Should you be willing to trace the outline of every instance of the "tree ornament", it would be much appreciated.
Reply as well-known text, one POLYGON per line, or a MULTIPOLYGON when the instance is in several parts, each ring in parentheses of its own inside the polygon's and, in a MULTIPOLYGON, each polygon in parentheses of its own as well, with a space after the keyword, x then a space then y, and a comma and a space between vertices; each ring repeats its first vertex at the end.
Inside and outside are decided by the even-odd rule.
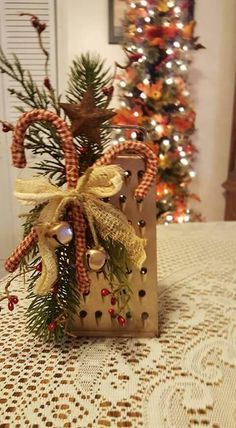
POLYGON ((98 248, 90 249, 86 251, 86 264, 89 270, 98 272, 98 271, 102 270, 108 258, 108 255, 105 250, 101 247, 98 248))
POLYGON ((111 317, 115 317, 115 310, 112 308, 111 307, 108 311, 108 313, 109 313, 111 317))
POLYGON ((110 294, 112 293, 106 288, 103 288, 101 291, 102 298, 103 297, 105 297, 109 295, 110 294))
POLYGON ((72 240, 73 236, 73 231, 69 223, 64 221, 59 223, 58 223, 51 227, 49 231, 47 233, 47 237, 51 238, 51 240, 53 244, 53 246, 66 245, 72 240))

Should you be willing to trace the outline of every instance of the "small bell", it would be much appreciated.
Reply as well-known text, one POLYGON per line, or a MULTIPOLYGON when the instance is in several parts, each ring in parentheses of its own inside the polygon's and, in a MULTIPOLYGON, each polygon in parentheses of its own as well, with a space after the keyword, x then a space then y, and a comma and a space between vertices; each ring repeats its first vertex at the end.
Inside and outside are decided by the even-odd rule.
POLYGON ((61 245, 66 245, 72 240, 73 236, 73 231, 69 223, 65 221, 64 221, 57 223, 51 227, 47 233, 47 237, 51 238, 50 240, 53 245, 53 246, 57 247, 61 245))
POLYGON ((95 271, 97 272, 101 270, 104 266, 108 258, 108 255, 105 250, 101 247, 92 249, 86 251, 86 264, 89 270, 95 271))

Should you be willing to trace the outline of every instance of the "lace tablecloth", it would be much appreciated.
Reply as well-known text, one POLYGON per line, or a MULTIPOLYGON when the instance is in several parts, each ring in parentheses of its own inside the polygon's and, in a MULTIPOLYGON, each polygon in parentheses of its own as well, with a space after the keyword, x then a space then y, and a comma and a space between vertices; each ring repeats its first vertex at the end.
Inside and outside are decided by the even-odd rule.
POLYGON ((21 305, 13 314, 5 311, 0 315, 0 427, 71 427, 78 428, 111 427, 180 428, 191 427, 236 428, 236 223, 208 223, 164 226, 158 226, 158 262, 160 339, 69 339, 62 345, 44 344, 29 336, 25 330, 24 306, 27 302, 23 300, 24 292, 22 284, 16 282, 14 286, 21 298, 21 305))

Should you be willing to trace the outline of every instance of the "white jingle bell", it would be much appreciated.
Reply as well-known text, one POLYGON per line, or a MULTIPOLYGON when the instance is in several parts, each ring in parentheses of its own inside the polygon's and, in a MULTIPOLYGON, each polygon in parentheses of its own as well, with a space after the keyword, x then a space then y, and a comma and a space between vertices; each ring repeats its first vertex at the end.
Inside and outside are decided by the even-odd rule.
POLYGON ((67 245, 72 240, 73 236, 73 231, 69 223, 65 221, 64 221, 57 223, 50 228, 46 236, 50 238, 50 241, 54 247, 57 247, 61 245, 67 245))
POLYGON ((105 250, 101 247, 92 249, 86 251, 86 263, 87 267, 89 270, 98 272, 99 271, 103 268, 108 258, 108 255, 105 250))

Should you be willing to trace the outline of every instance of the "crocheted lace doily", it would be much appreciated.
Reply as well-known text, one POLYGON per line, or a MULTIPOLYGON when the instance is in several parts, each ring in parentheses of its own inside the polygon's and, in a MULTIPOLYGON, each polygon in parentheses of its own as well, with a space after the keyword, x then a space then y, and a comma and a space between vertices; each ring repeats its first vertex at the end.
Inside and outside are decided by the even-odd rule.
POLYGON ((31 337, 25 329, 25 307, 28 303, 24 298, 24 285, 16 280, 13 289, 22 298, 19 307, 12 313, 2 310, 0 328, 0 427, 71 427, 78 428, 111 427, 179 428, 192 427, 236 428, 236 223, 206 223, 164 226, 158 226, 158 260, 160 339, 69 339, 60 345, 44 344, 31 337))

